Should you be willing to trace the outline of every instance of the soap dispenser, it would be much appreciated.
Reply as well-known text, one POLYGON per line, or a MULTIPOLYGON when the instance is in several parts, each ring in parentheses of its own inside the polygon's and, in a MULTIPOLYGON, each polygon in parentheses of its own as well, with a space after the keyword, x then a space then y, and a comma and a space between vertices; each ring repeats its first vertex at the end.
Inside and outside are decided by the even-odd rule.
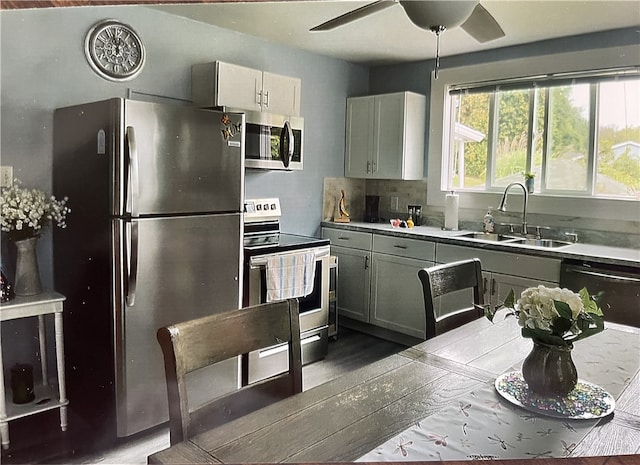
POLYGON ((490 206, 487 212, 483 218, 483 229, 484 233, 493 233, 495 225, 493 216, 491 212, 491 208, 490 206))

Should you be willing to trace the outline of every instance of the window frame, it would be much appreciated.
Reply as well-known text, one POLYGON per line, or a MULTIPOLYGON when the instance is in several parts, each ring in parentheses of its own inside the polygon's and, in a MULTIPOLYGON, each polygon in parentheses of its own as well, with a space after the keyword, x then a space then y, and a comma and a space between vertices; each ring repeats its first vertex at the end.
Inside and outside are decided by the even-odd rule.
MULTIPOLYGON (((486 82, 545 74, 583 72, 596 69, 621 68, 631 66, 640 66, 640 61, 636 46, 632 45, 544 55, 442 69, 440 69, 438 80, 431 78, 429 136, 427 158, 427 193, 430 203, 437 207, 444 207, 447 190, 441 187, 447 185, 449 157, 443 156, 445 152, 445 137, 450 119, 451 108, 448 104, 449 87, 467 82, 486 82)), ((529 197, 529 212, 544 214, 617 220, 638 221, 640 217, 640 206, 636 200, 628 199, 614 199, 591 197, 568 197, 545 193, 529 197)), ((497 206, 500 200, 501 192, 476 191, 472 192, 460 190, 460 208, 485 210, 489 206, 497 206)))
MULTIPOLYGON (((507 98, 510 93, 517 92, 527 100, 526 138, 526 151, 522 171, 533 172, 535 167, 533 154, 538 142, 534 137, 539 122, 537 116, 537 102, 539 97, 543 96, 544 108, 542 122, 543 130, 540 177, 536 194, 541 195, 549 194, 564 197, 608 197, 595 192, 597 175, 599 115, 599 100, 601 84, 611 81, 611 73, 605 73, 600 81, 597 76, 590 74, 587 81, 564 82, 560 85, 539 86, 531 83, 529 87, 501 89, 499 85, 494 89, 484 89, 473 94, 485 96, 488 103, 487 113, 488 119, 486 155, 484 186, 457 188, 469 191, 483 191, 494 192, 503 190, 498 172, 500 131, 503 105, 502 99, 507 98), (584 177, 584 189, 555 189, 548 184, 548 167, 552 153, 551 126, 554 120, 554 97, 553 88, 568 89, 579 84, 588 95, 587 106, 586 146, 584 152, 586 159, 586 165, 583 172, 577 174, 584 177)), ((469 108, 464 99, 465 92, 463 88, 449 93, 447 101, 454 116, 448 132, 445 136, 446 153, 450 158, 447 181, 443 189, 449 191, 455 188, 454 177, 458 176, 458 186, 461 179, 467 177, 460 171, 465 164, 460 153, 460 145, 452 130, 453 124, 459 122, 460 117, 459 112, 462 106, 469 108)), ((640 75, 627 73, 628 77, 621 76, 624 81, 633 80, 640 83, 640 75)))

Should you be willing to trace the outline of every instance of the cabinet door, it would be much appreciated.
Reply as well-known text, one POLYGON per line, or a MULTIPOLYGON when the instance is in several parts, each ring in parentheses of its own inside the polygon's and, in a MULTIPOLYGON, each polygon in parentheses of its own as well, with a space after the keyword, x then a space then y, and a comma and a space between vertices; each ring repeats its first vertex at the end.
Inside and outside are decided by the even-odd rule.
POLYGON ((260 101, 260 95, 263 86, 262 79, 262 71, 223 62, 217 62, 217 105, 240 109, 259 111, 261 110, 260 101))
POLYGON ((414 337, 425 339, 425 310, 422 286, 417 275, 419 269, 433 265, 433 263, 390 255, 374 253, 372 262, 370 323, 414 337))
POLYGON ((371 273, 370 264, 371 252, 367 251, 342 247, 331 246, 331 254, 338 257, 339 270, 338 279, 338 309, 339 317, 342 316, 365 322, 369 322, 369 307, 370 277, 371 273))
POLYGON ((300 116, 300 102, 301 80, 296 78, 265 72, 263 72, 262 89, 263 94, 262 111, 288 116, 300 116))
POLYGON ((508 295, 513 288, 517 300, 522 291, 530 287, 535 287, 539 285, 543 285, 547 287, 557 287, 559 283, 555 282, 542 281, 535 279, 506 275, 499 273, 491 273, 491 306, 500 305, 508 295))
POLYGON ((373 143, 374 97, 359 97, 347 99, 346 132, 345 163, 345 177, 365 178, 373 176, 371 155, 373 151, 373 143))
POLYGON ((375 116, 373 133, 374 137, 372 162, 374 178, 385 179, 402 179, 402 166, 404 154, 405 103, 405 94, 389 94, 375 97, 375 116))

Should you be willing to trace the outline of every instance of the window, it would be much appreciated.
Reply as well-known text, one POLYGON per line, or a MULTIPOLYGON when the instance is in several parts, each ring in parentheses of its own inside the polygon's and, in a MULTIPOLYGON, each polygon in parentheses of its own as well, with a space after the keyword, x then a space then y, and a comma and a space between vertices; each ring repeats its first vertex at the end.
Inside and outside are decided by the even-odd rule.
POLYGON ((448 168, 444 189, 475 191, 501 191, 509 182, 522 181, 526 172, 535 174, 535 193, 572 197, 601 197, 640 200, 640 80, 637 69, 585 76, 570 76, 521 79, 499 83, 456 86, 449 87, 450 117, 449 125, 448 168))

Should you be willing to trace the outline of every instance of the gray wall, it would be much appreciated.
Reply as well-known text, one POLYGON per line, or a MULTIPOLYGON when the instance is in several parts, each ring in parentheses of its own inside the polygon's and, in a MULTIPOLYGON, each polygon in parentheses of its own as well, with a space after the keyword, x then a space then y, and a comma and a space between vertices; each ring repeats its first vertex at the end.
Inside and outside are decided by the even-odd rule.
MULTIPOLYGON (((284 231, 310 235, 317 234, 321 217, 323 177, 343 175, 345 100, 347 96, 367 94, 368 90, 368 69, 341 61, 273 44, 252 37, 173 16, 140 6, 89 7, 1 11, 1 164, 14 166, 14 174, 28 186, 51 191, 53 110, 58 107, 115 97, 126 97, 131 90, 143 98, 147 94, 190 101, 190 68, 192 64, 221 60, 302 79, 301 113, 305 120, 305 169, 301 172, 263 172, 248 170, 246 177, 246 196, 280 196, 284 213, 281 227, 284 231), (113 17, 132 26, 146 45, 147 59, 144 70, 136 79, 125 83, 115 83, 102 79, 92 71, 86 61, 83 50, 85 34, 94 23, 113 17)), ((28 357, 35 361, 37 347, 34 343, 35 327, 27 322, 3 323, 2 335, 5 352, 5 372, 17 361, 29 361, 16 354, 32 354, 28 357)), ((38 254, 43 285, 48 287, 52 285, 51 240, 49 230, 38 243, 38 254)), ((13 246, 2 237, 2 264, 12 278, 13 264, 13 246)), ((68 202, 73 210, 73 198, 68 202)))

